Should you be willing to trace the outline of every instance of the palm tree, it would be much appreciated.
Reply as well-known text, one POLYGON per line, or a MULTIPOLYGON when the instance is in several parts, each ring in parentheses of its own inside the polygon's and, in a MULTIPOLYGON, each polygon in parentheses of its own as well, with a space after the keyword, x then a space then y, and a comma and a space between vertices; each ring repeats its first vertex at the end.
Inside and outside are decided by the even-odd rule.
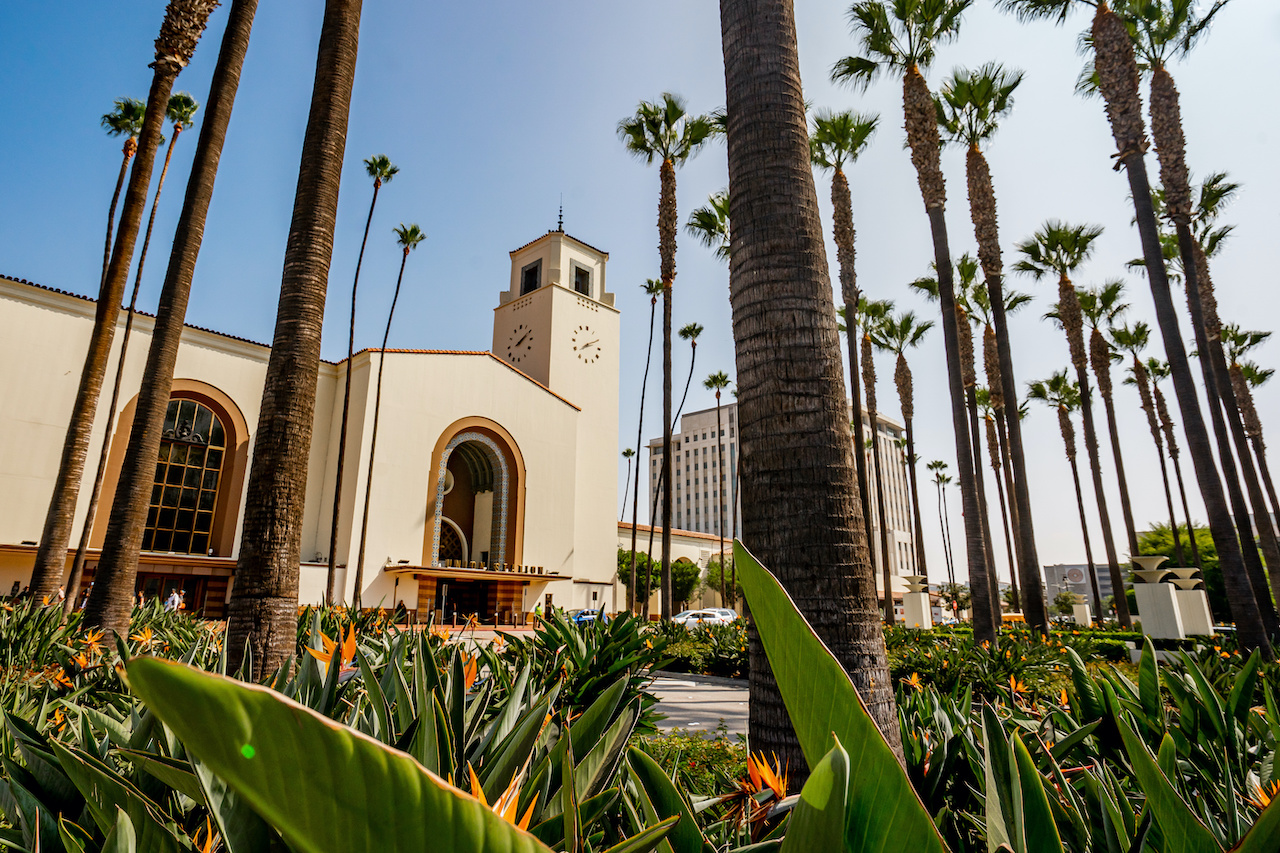
MULTIPOLYGON (((978 248, 978 256, 991 296, 994 358, 986 357, 988 384, 997 413, 997 432, 1010 458, 1004 468, 1009 487, 1022 587, 1026 593, 1024 615, 1032 629, 1047 633, 1049 624, 1034 533, 1030 495, 1018 405, 1004 406, 1004 400, 1017 401, 1019 397, 1006 317, 1009 301, 1003 294, 1003 267, 994 188, 983 147, 992 140, 1001 120, 1012 111, 1013 95, 1022 80, 1022 71, 1006 69, 997 63, 988 63, 973 71, 958 69, 941 85, 935 107, 941 127, 948 141, 965 146, 967 183, 970 213, 978 248)), ((989 349, 984 335, 984 353, 989 349)))
POLYGON ((390 182, 399 170, 384 153, 365 159, 366 174, 373 179, 373 192, 354 275, 349 320, 348 356, 346 361, 342 415, 340 425, 338 454, 336 464, 335 479, 328 558, 325 600, 328 604, 336 603, 336 562, 341 498, 343 484, 352 377, 352 360, 354 356, 355 317, 359 276, 372 219, 379 192, 384 183, 390 182))
POLYGON ((919 345, 933 325, 931 321, 918 320, 913 312, 908 311, 896 316, 887 316, 874 328, 868 331, 875 345, 896 354, 894 377, 899 396, 905 431, 905 452, 908 465, 909 483, 913 508, 913 516, 916 563, 916 574, 927 575, 927 567, 923 542, 923 530, 919 500, 913 420, 914 416, 913 377, 905 356, 905 351, 919 345))
POLYGON ((122 147, 122 162, 110 205, 105 239, 101 287, 105 280, 109 265, 115 216, 121 192, 125 184, 129 164, 136 153, 145 112, 146 104, 141 100, 125 97, 116 100, 113 111, 101 116, 101 124, 109 136, 114 137, 125 136, 125 141, 122 147))
POLYGON ((663 620, 671 618, 670 577, 670 530, 672 522, 672 490, 669 485, 673 481, 671 444, 672 426, 672 288, 676 271, 675 267, 677 219, 675 168, 697 153, 715 132, 712 123, 707 116, 687 114, 684 99, 670 93, 663 93, 659 102, 640 102, 635 115, 619 122, 617 131, 628 152, 652 164, 655 159, 660 160, 659 241, 663 295, 663 448, 662 475, 667 486, 662 493, 663 524, 661 574, 662 580, 661 613, 663 620))
MULTIPOLYGON (((884 593, 883 608, 885 623, 891 625, 895 622, 891 581, 893 570, 888 534, 889 524, 885 500, 885 482, 881 459, 875 368, 873 354, 873 333, 888 317, 893 308, 893 303, 886 300, 869 301, 864 297, 859 300, 858 311, 865 319, 865 330, 861 343, 861 365, 866 407, 872 435, 869 441, 875 480, 876 510, 879 530, 879 566, 883 580, 884 593)), ((874 548, 871 548, 874 567, 876 562, 874 548)))
POLYGON ((163 429, 191 287, 222 150, 255 17, 258 0, 233 0, 228 15, 184 198, 174 235, 134 414, 133 423, 120 470, 91 597, 86 607, 86 620, 110 621, 119 631, 127 627, 134 598, 136 572, 163 429))
POLYGON ((945 183, 940 164, 940 141, 933 99, 922 73, 933 63, 936 47, 957 37, 962 14, 973 0, 933 0, 889 3, 884 0, 858 0, 849 9, 854 35, 861 43, 863 54, 838 60, 831 77, 864 90, 884 71, 902 77, 907 140, 931 228, 938 278, 952 416, 966 536, 966 549, 971 577, 981 580, 974 586, 975 638, 994 641, 996 626, 988 617, 993 611, 988 577, 986 541, 982 531, 982 519, 963 381, 960 370, 960 346, 951 257, 945 219, 945 183))
POLYGON ((1077 296, 1083 318, 1090 328, 1089 358, 1107 419, 1113 459, 1115 464, 1123 518, 1131 555, 1139 553, 1138 543, 1116 419, 1110 368, 1112 359, 1118 358, 1102 331, 1117 321, 1128 310, 1129 304, 1122 302, 1125 286, 1123 280, 1113 279, 1096 288, 1077 290, 1077 296))
MULTIPOLYGON (((865 532, 857 523, 856 477, 839 340, 810 155, 791 0, 722 0, 721 10, 733 251, 730 284, 739 390, 739 434, 743 487, 743 539, 772 570, 851 678, 885 738, 897 752, 901 737, 887 667, 873 574, 866 558, 865 532)), ((758 636, 748 628, 751 675, 749 734, 755 747, 775 753, 795 771, 805 765, 758 636)))
POLYGON ((296 639, 297 590, 304 501, 320 353, 320 340, 357 48, 362 0, 326 0, 309 118, 303 146, 293 217, 284 262, 280 300, 249 476, 235 584, 230 602, 226 642, 231 670, 237 668, 247 646, 251 653, 255 678, 274 670, 293 650, 296 639))
MULTIPOLYGON (((664 290, 661 280, 649 279, 644 287, 646 294, 650 296, 651 310, 645 368, 642 383, 638 422, 637 445, 643 446, 643 416, 649 370, 651 361, 657 300, 664 290)), ((638 521, 638 498, 640 483, 640 478, 637 465, 637 474, 633 494, 631 544, 631 582, 629 590, 630 607, 633 611, 637 606, 638 572, 634 570, 636 565, 637 525, 638 521)), ((653 516, 650 515, 651 529, 653 516)))
POLYGON ((1174 425, 1170 416, 1164 396, 1159 386, 1161 380, 1170 376, 1170 370, 1167 363, 1153 357, 1147 360, 1144 366, 1151 379, 1153 400, 1173 466, 1186 522, 1186 527, 1195 565, 1198 569, 1203 567, 1199 551, 1179 460, 1179 449, 1176 439, 1174 425))
MULTIPOLYGON (((1097 85, 1104 99, 1117 153, 1117 166, 1125 167, 1153 300, 1192 459, 1243 649, 1260 649, 1265 657, 1271 657, 1270 624, 1264 617, 1263 596, 1255 593, 1261 566, 1244 562, 1249 543, 1237 539, 1199 404, 1170 289, 1144 155, 1147 145, 1139 86, 1140 72, 1128 23, 1103 0, 1000 0, 1000 6, 1016 11, 1023 19, 1052 18, 1061 23, 1077 5, 1094 6, 1095 14, 1090 34, 1097 85)), ((1189 226, 1189 201, 1181 191, 1187 174, 1181 128, 1170 78, 1167 86, 1153 82, 1153 109, 1161 118, 1154 129, 1163 180, 1173 185, 1170 207, 1183 257, 1191 259, 1194 253, 1189 226), (1158 109, 1154 102, 1163 99, 1158 109)), ((1186 263, 1186 287, 1193 307, 1200 301, 1196 264, 1186 263)), ((1228 459, 1222 459, 1228 488, 1232 488, 1228 459)), ((1194 45, 1195 39, 1181 40, 1183 53, 1194 45)))
POLYGON ((359 612, 362 602, 363 576, 377 437, 379 423, 382 383, 387 344, 405 268, 410 252, 426 239, 426 235, 416 223, 407 226, 403 224, 393 230, 402 251, 402 260, 384 332, 384 337, 379 353, 379 366, 375 394, 375 404, 371 432, 370 452, 366 475, 365 491, 353 595, 353 610, 359 612))
POLYGON ((729 479, 724 473, 724 443, 722 439, 721 404, 721 391, 729 386, 730 380, 725 372, 719 371, 709 375, 703 383, 705 389, 714 390, 716 401, 717 425, 717 474, 716 478, 718 493, 718 531, 720 539, 719 560, 721 567, 721 593, 722 601, 729 601, 729 593, 724 587, 725 574, 723 568, 725 549, 724 544, 725 534, 725 516, 724 501, 726 485, 729 479))
MULTIPOLYGON (((837 248, 842 306, 841 316, 845 326, 851 389, 850 398, 854 401, 853 424, 853 444, 861 507, 868 540, 872 538, 870 497, 864 452, 865 440, 860 402, 858 354, 858 306, 861 298, 856 278, 856 234, 853 223, 851 193, 843 168, 846 162, 855 163, 877 129, 879 116, 875 114, 861 114, 850 111, 835 113, 824 111, 816 114, 810 139, 811 161, 817 168, 832 171, 833 237, 837 248)), ((875 432, 874 420, 871 429, 875 432)))
POLYGON ((934 473, 934 483, 937 488, 939 520, 948 576, 948 581, 951 586, 955 585, 954 559, 945 511, 945 494, 944 487, 952 483, 952 478, 946 474, 947 464, 941 460, 935 460, 927 464, 926 468, 934 473))
POLYGON ((1242 331, 1238 324, 1227 324, 1222 327, 1221 338, 1229 365, 1232 386, 1239 408, 1245 431, 1252 445, 1262 480, 1266 488, 1273 513, 1280 513, 1280 506, 1266 460, 1265 446, 1260 419, 1253 399, 1252 388, 1262 385, 1273 375, 1274 371, 1261 369, 1256 365, 1242 358, 1269 338, 1272 333, 1268 331, 1242 331))
MULTIPOLYGON (((1101 596, 1089 536, 1087 518, 1078 469, 1074 428, 1070 416, 1071 412, 1081 409, 1082 401, 1078 384, 1068 379, 1066 369, 1053 373, 1047 380, 1030 383, 1028 398, 1039 401, 1056 410, 1064 445, 1065 452, 1071 468, 1088 568, 1095 611, 1100 619, 1103 613, 1101 596)), ((1124 597, 1124 586, 1113 586, 1116 601, 1124 597)))
POLYGON ((1001 445, 996 424, 999 416, 991 402, 991 394, 988 388, 978 387, 976 391, 976 399, 982 418, 988 449, 988 462, 992 469, 996 483, 1007 556, 1010 567, 1011 589, 1015 605, 1012 609, 1018 611, 1022 610, 1016 561, 1016 550, 1011 532, 1009 509, 1004 482, 1001 478, 1002 470, 1007 473, 1007 468, 1004 464, 1006 451, 1001 445))
MULTIPOLYGON (((1115 347, 1128 353, 1131 359, 1129 370, 1131 376, 1124 382, 1137 386, 1142 408, 1147 418, 1148 424, 1158 455, 1177 560, 1181 566, 1185 563, 1168 474, 1158 420, 1153 400, 1149 374, 1142 362, 1140 354, 1149 342, 1149 328, 1146 323, 1138 321, 1132 325, 1119 325, 1110 327, 1111 340, 1115 347)), ((1188 533, 1194 546, 1194 535, 1188 517, 1188 533)))
POLYGON ((64 613, 70 613, 79 594, 91 531, 95 521, 108 459, 109 439, 117 408, 142 275, 154 226, 159 199, 162 192, 176 141, 186 126, 190 126, 199 105, 189 93, 179 92, 170 97, 166 114, 173 128, 161 173, 159 177, 135 274, 135 279, 127 312, 125 328, 122 334, 120 349, 99 457, 85 518, 67 586, 67 594, 63 603, 64 613))
MULTIPOLYGON (((625 509, 626 497, 630 490, 632 460, 636 453, 635 449, 627 447, 621 454, 627 461, 627 474, 624 486, 623 496, 624 494, 623 509, 620 517, 620 521, 625 519, 625 509)), ((640 475, 637 469, 637 477, 640 475)))
POLYGON ((1129 629, 1131 622, 1127 600, 1124 596, 1124 575, 1120 566, 1111 526, 1093 417, 1087 355, 1084 342, 1082 308, 1070 276, 1092 255, 1095 241, 1104 231, 1100 226, 1075 225, 1049 220, 1030 238, 1016 245, 1021 257, 1013 268, 1038 280, 1048 275, 1057 275, 1058 297, 1055 317, 1065 332, 1080 394, 1080 406, 1086 450, 1088 455, 1101 526, 1103 543, 1114 590, 1117 616, 1122 628, 1129 629))
POLYGON ((721 190, 709 196, 707 205, 696 209, 692 212, 685 226, 688 233, 698 239, 705 246, 714 250, 717 257, 728 263, 730 258, 731 241, 730 236, 729 199, 727 190, 721 190))
POLYGON ((33 601, 53 600, 62 582, 88 447, 107 367, 120 308, 149 187, 156 154, 160 145, 165 112, 174 82, 191 57, 217 0, 171 0, 155 45, 152 81, 138 138, 138 143, 120 214, 120 222, 106 273, 101 280, 94 322, 54 484, 30 582, 33 601))

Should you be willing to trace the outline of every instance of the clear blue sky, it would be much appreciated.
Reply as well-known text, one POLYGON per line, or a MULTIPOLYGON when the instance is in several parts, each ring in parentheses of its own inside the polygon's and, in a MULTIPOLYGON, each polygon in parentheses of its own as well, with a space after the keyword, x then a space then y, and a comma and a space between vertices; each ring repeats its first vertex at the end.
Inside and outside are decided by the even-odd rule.
MULTIPOLYGON (((403 170, 382 194, 363 274, 357 345, 376 345, 398 262, 391 227, 418 221, 430 237, 410 261, 393 346, 482 349, 491 341, 491 310, 508 279, 508 251, 553 227, 562 194, 567 231, 612 253, 607 281, 624 313, 620 449, 632 445, 648 310, 639 285, 656 274, 656 170, 626 156, 613 130, 641 99, 676 90, 701 112, 724 103, 717 5, 711 2, 426 4, 367 0, 365 8, 323 351, 331 359, 345 351, 346 294, 370 193, 360 160, 386 152, 403 170)), ((0 80, 8 115, 0 149, 0 272, 82 294, 96 290, 104 218, 119 160, 119 143, 102 134, 97 120, 118 96, 146 97, 152 44, 165 4, 149 0, 131 3, 6 4, 0 11, 0 80)), ((1110 171, 1112 144, 1100 104, 1071 95, 1080 62, 1074 40, 1088 19, 1023 26, 979 0, 967 15, 959 42, 941 47, 931 83, 957 65, 999 60, 1028 72, 1012 114, 990 152, 1007 252, 1048 218, 1096 222, 1108 229, 1080 283, 1126 276, 1133 320, 1152 317, 1145 282, 1122 268, 1138 252, 1122 175, 1110 171)), ((214 197, 187 320, 263 342, 270 339, 312 77, 322 3, 263 3, 258 16, 214 197)), ((1280 9, 1270 0, 1235 0, 1190 62, 1173 68, 1183 96, 1190 162, 1196 172, 1227 169, 1245 188, 1227 219, 1240 224, 1215 272, 1224 318, 1267 328, 1277 315, 1273 247, 1280 181, 1274 162, 1280 117, 1256 92, 1272 90, 1280 44, 1280 9)), ((828 83, 831 63, 853 51, 841 3, 800 3, 798 17, 803 82, 814 106, 880 111, 883 129, 852 176, 860 280, 868 295, 931 314, 904 286, 926 271, 930 253, 926 223, 902 137, 900 88, 887 79, 862 96, 828 83)), ((1069 475, 1053 417, 1036 411, 1028 422, 1037 531, 1044 563, 1082 560, 1069 475)), ((681 235, 674 322, 704 324, 697 375, 734 368, 725 268, 707 251, 681 235)), ((914 355, 920 454, 954 462, 938 335, 914 355)), ((1120 390, 1119 408, 1140 526, 1162 516, 1163 499, 1144 421, 1129 388, 1120 390)), ((1017 282, 1041 298, 1013 324, 1020 381, 1043 376, 1067 362, 1061 333, 1041 320, 1051 286, 1017 282)), ((147 310, 155 304, 195 139, 183 137, 170 176, 140 301, 147 310)), ((681 218, 727 182, 723 146, 712 146, 679 173, 681 218)), ((971 252, 961 152, 947 153, 952 250, 971 252)), ((227 12, 222 8, 178 85, 203 101, 227 12)), ((938 577, 942 564, 931 489, 923 499, 932 574, 938 577)), ((1258 400, 1265 420, 1274 423, 1280 405, 1270 388, 1258 400)), ((880 398, 897 408, 886 359, 880 398)), ((691 408, 713 403, 696 382, 691 408)), ((660 432, 659 417, 648 417, 645 438, 660 432)), ((1115 506, 1117 542, 1124 538, 1115 506)), ((1274 361, 1274 344, 1259 356, 1274 361)))

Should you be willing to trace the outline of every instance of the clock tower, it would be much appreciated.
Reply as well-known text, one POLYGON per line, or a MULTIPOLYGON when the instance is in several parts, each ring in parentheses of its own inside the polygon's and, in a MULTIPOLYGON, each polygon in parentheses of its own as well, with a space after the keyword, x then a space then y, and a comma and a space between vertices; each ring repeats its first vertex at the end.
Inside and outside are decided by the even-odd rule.
MULTIPOLYGON (((574 574, 601 576, 616 563, 616 532, 620 319, 613 294, 606 291, 605 271, 608 254, 566 234, 563 230, 554 230, 510 253, 512 265, 509 289, 501 293, 499 305, 495 308, 492 353, 579 408, 575 481, 574 574)), ((591 606, 577 601, 572 606, 591 606)))

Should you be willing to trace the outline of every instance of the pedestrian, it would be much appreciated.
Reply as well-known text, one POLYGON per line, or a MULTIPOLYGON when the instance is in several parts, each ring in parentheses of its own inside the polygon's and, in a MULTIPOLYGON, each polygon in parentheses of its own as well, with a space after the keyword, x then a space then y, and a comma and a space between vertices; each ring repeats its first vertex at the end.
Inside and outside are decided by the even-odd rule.
POLYGON ((176 589, 170 593, 164 604, 164 610, 166 613, 176 611, 180 602, 180 598, 177 590, 176 589))

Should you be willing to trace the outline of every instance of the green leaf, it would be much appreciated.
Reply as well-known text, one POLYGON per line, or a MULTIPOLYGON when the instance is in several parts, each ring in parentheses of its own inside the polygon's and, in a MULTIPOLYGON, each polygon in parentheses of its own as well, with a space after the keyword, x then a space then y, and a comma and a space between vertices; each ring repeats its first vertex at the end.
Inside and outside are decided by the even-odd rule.
POLYGON ((127 759, 168 786, 198 802, 202 800, 203 794, 198 780, 187 762, 177 760, 128 749, 117 749, 116 753, 127 759))
POLYGON ((259 853, 268 849, 275 835, 263 819, 241 798, 203 764, 193 759, 193 767, 211 816, 217 826, 228 853, 259 853))
POLYGON ((1153 645, 1149 637, 1144 637, 1143 649, 1139 662, 1139 695, 1143 712, 1149 725, 1157 731, 1164 732, 1163 702, 1160 693, 1160 685, 1157 661, 1153 645))
POLYGON ((850 770, 848 756, 837 738, 834 746, 814 769, 802 789, 799 800, 791 814, 781 848, 781 853, 809 853, 813 851, 829 851, 833 853, 846 849, 846 818, 850 770))
POLYGON ((673 853, 701 853, 706 843, 690 806, 672 781, 652 758, 642 750, 632 747, 627 752, 627 761, 632 773, 640 784, 659 820, 674 816, 681 818, 674 830, 666 839, 673 853))
POLYGON ((1084 663, 1074 649, 1067 648, 1066 653, 1071 675, 1076 699, 1079 704, 1079 712, 1082 722, 1090 722, 1102 716, 1103 712, 1102 701, 1097 692, 1095 681, 1088 672, 1084 663))
POLYGON ((850 782, 848 805, 849 847, 851 851, 909 850, 915 853, 939 853, 947 848, 897 758, 884 739, 847 674, 805 620, 778 581, 750 553, 738 540, 734 542, 734 553, 739 575, 754 621, 808 764, 815 768, 827 752, 833 734, 848 752, 850 765, 859 769, 850 782))
POLYGON ((135 694, 178 734, 190 754, 209 767, 286 838, 295 850, 316 853, 359 850, 418 851, 429 849, 528 853, 548 850, 531 835, 515 828, 474 799, 422 768, 409 756, 336 723, 266 688, 208 674, 174 662, 145 657, 127 663, 127 682, 135 694))
POLYGON ((1020 836, 1025 839, 1024 850, 1028 853, 1051 853, 1064 850, 1044 787, 1042 779, 1025 745, 1018 734, 1014 733, 1011 738, 1011 749, 1017 772, 1021 804, 1020 824, 1022 829, 1020 836))
POLYGON ((117 808, 117 815, 116 820, 101 849, 101 853, 136 853, 136 844, 137 840, 132 823, 128 815, 124 810, 117 808))
POLYGON ((1237 675, 1227 702, 1226 711, 1228 718, 1233 718, 1242 724, 1246 723, 1255 688, 1259 666, 1261 661, 1259 652, 1256 648, 1237 675))
POLYGON ((1221 853, 1222 848, 1183 800, 1160 768, 1149 750, 1124 719, 1117 717, 1116 721, 1135 775, 1147 799, 1147 806, 1152 812, 1165 840, 1164 853, 1221 853))
POLYGON ((1232 853, 1280 853, 1280 797, 1277 797, 1266 807, 1253 826, 1236 846, 1232 848, 1232 853))
POLYGON ((648 853, 656 848, 671 830, 679 819, 672 817, 605 850, 604 853, 648 853))

